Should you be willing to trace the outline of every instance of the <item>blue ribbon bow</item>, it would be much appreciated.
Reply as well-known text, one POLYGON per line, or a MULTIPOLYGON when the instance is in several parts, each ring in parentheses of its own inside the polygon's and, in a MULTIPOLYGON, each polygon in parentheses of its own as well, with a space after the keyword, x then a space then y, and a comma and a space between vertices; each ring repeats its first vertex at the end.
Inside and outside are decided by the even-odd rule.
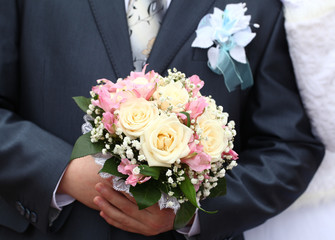
POLYGON ((225 84, 229 92, 234 91, 240 84, 242 90, 243 90, 253 85, 253 78, 250 66, 248 62, 244 64, 237 61, 231 58, 226 48, 220 47, 219 55, 216 66, 212 66, 208 60, 208 65, 211 70, 217 74, 223 75, 225 82, 225 84))

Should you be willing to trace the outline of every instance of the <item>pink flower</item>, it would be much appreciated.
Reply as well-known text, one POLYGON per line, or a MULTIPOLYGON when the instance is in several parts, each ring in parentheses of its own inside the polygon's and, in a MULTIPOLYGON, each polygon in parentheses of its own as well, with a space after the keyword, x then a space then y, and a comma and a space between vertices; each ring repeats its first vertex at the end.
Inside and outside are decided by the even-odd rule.
POLYGON ((103 115, 102 122, 105 128, 108 132, 112 134, 115 133, 115 127, 114 127, 117 123, 117 118, 116 120, 113 114, 109 112, 107 112, 103 113, 103 115))
POLYGON ((187 111, 191 111, 190 117, 191 119, 195 119, 204 112, 205 109, 208 105, 205 98, 203 97, 198 97, 197 100, 189 102, 186 104, 185 109, 187 111))
POLYGON ((191 149, 189 156, 183 159, 181 159, 182 162, 186 164, 194 171, 200 172, 206 169, 210 169, 211 167, 210 163, 211 161, 211 157, 203 151, 203 147, 200 143, 196 144, 194 141, 189 144, 190 151, 191 149))
POLYGON ((94 86, 92 89, 93 92, 98 95, 98 99, 91 102, 96 106, 100 107, 106 112, 113 112, 120 107, 121 103, 132 97, 143 98, 147 100, 152 96, 156 89, 158 80, 159 80, 159 75, 153 71, 151 71, 145 74, 145 66, 142 72, 131 72, 130 76, 118 82, 114 83, 106 79, 99 79, 97 83, 105 83, 100 85, 94 86))
POLYGON ((132 93, 135 97, 139 98, 143 98, 147 100, 149 100, 149 99, 155 91, 156 89, 157 83, 155 82, 147 82, 149 81, 145 78, 138 78, 134 80, 124 80, 120 83, 124 85, 123 91, 125 91, 125 90, 132 93))
POLYGON ((134 97, 134 94, 129 91, 122 90, 127 87, 125 87, 124 82, 123 84, 117 83, 115 84, 109 81, 109 82, 104 85, 99 85, 92 88, 92 91, 96 93, 98 95, 98 99, 93 101, 92 100, 92 104, 101 108, 106 112, 113 112, 120 107, 120 104, 125 101, 130 97, 134 97))
POLYGON ((132 81, 138 78, 143 77, 145 78, 150 82, 154 81, 158 76, 158 74, 153 71, 153 70, 145 74, 145 71, 148 64, 146 64, 143 68, 142 72, 133 72, 133 70, 130 74, 130 76, 129 76, 124 80, 130 80, 132 81))
POLYGON ((94 86, 92 87, 92 91, 98 95, 102 94, 101 93, 101 91, 107 91, 105 90, 109 91, 109 88, 114 85, 114 83, 107 79, 103 78, 104 79, 98 79, 97 82, 100 83, 100 82, 104 83, 104 85, 100 85, 94 86))
POLYGON ((232 159, 234 160, 237 160, 238 158, 238 154, 232 149, 230 149, 228 153, 231 157, 232 155, 232 159))
POLYGON ((95 105, 103 109, 105 112, 109 112, 113 109, 114 109, 118 108, 118 104, 116 103, 112 100, 110 92, 102 85, 101 86, 97 86, 93 91, 97 93, 98 95, 98 100, 92 101, 93 105, 95 105))
POLYGON ((138 98, 141 97, 146 99, 147 100, 150 98, 155 91, 157 86, 157 83, 159 79, 159 74, 153 71, 151 71, 147 73, 145 73, 146 68, 146 64, 144 68, 143 68, 142 72, 131 72, 129 76, 126 79, 122 80, 128 84, 128 86, 129 90, 133 91, 137 96, 138 98))
POLYGON ((131 164, 131 162, 127 159, 125 158, 120 160, 122 161, 118 167, 118 171, 121 173, 130 176, 126 179, 125 183, 128 184, 133 185, 131 186, 135 187, 137 183, 143 183, 149 180, 152 177, 146 177, 143 175, 139 173, 134 173, 134 169, 139 166, 136 164, 131 164))
POLYGON ((211 167, 210 163, 211 161, 211 157, 207 154, 203 152, 199 152, 201 153, 197 153, 194 157, 186 159, 187 160, 183 161, 185 163, 194 171, 200 172, 206 169, 210 169, 211 167))

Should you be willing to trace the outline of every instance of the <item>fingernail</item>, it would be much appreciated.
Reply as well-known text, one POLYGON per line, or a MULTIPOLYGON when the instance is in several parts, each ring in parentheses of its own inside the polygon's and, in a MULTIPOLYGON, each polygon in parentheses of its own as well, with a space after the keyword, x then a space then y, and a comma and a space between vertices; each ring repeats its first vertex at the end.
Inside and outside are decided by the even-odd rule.
POLYGON ((95 197, 93 200, 93 201, 96 205, 100 206, 102 202, 100 198, 99 197, 95 197))
POLYGON ((102 184, 100 183, 98 183, 95 187, 96 190, 101 193, 103 190, 104 192, 104 188, 102 184))

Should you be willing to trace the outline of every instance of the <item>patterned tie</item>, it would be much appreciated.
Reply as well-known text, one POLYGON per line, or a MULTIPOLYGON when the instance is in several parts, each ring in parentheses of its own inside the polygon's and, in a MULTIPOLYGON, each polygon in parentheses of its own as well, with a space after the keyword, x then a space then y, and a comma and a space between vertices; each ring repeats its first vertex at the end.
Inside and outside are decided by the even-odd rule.
POLYGON ((136 71, 141 71, 146 62, 151 50, 157 35, 163 17, 167 7, 166 0, 130 0, 127 13, 131 46, 132 47, 133 59, 134 67, 136 71))

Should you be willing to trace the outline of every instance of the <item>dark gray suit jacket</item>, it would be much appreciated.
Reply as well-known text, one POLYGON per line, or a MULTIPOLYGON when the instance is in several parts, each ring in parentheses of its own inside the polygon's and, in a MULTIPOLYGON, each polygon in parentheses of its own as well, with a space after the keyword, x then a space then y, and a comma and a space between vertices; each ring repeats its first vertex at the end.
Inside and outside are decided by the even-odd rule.
MULTIPOLYGON (((87 95, 96 79, 105 77, 111 80, 127 76, 132 69, 132 60, 123 0, 0 0, 0 239, 183 239, 173 231, 158 236, 148 237, 128 233, 107 225, 97 212, 76 202, 65 208, 52 226, 48 227, 51 196, 56 184, 67 164, 76 138, 81 135, 82 113, 72 100, 72 96, 87 95)), ((316 170, 323 155, 323 147, 311 134, 309 122, 303 108, 297 89, 288 51, 283 24, 282 7, 278 0, 247 0, 248 13, 252 16, 251 22, 260 24, 261 28, 256 30, 257 36, 247 48, 247 53, 255 80, 254 86, 247 90, 228 93, 221 76, 214 74, 207 66, 207 50, 191 48, 198 22, 206 14, 212 12, 214 6, 224 9, 226 4, 239 1, 217 0, 173 0, 167 12, 149 59, 149 68, 163 74, 170 68, 175 67, 188 75, 197 74, 206 82, 203 94, 212 95, 219 105, 223 106, 237 124, 236 151, 240 154, 239 165, 227 176, 228 192, 226 196, 201 202, 204 209, 220 211, 212 215, 199 212, 201 231, 199 239, 223 239, 239 235, 245 230, 261 223, 284 209, 302 193, 316 170)))

